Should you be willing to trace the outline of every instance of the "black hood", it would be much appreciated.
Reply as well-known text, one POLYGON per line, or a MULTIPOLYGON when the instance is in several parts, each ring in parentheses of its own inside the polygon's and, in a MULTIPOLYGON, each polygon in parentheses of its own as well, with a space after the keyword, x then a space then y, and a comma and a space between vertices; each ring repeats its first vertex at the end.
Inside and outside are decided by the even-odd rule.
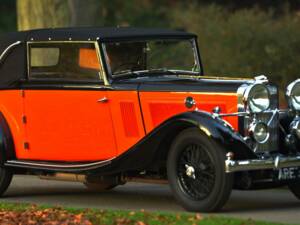
POLYGON ((114 82, 114 86, 118 87, 122 89, 126 87, 133 87, 137 85, 140 91, 165 91, 198 92, 231 92, 236 92, 239 87, 243 84, 253 83, 253 80, 249 79, 222 78, 208 77, 199 77, 195 78, 187 77, 165 76, 159 77, 144 77, 131 79, 121 80, 114 82))

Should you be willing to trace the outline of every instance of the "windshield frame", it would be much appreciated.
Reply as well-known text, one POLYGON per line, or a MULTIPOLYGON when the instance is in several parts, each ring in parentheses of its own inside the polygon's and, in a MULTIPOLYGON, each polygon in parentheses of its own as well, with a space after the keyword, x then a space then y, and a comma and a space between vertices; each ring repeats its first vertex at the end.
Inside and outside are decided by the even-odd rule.
MULTIPOLYGON (((201 60, 199 48, 198 47, 197 38, 193 37, 186 38, 185 36, 184 38, 178 37, 155 37, 157 38, 137 39, 131 39, 119 40, 121 39, 116 40, 102 41, 100 44, 101 51, 106 72, 108 80, 112 81, 118 78, 114 77, 113 76, 112 71, 110 66, 106 49, 106 44, 109 43, 119 43, 124 42, 122 43, 145 41, 166 40, 176 40, 181 41, 179 40, 185 41, 183 40, 189 41, 191 42, 191 46, 193 51, 195 62, 195 63, 199 69, 199 72, 195 73, 194 77, 195 76, 203 76, 203 68, 201 60)), ((132 78, 136 77, 137 76, 132 76, 132 78)), ((134 74, 134 71, 131 73, 134 74)))

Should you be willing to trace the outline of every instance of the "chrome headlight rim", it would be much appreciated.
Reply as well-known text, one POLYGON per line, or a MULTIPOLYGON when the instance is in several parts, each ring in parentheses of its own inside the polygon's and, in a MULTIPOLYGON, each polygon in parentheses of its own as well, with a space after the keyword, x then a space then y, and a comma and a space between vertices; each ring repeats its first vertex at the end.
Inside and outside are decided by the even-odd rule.
POLYGON ((286 99, 287 97, 288 104, 291 109, 296 111, 300 111, 300 100, 299 102, 300 96, 299 94, 298 96, 299 99, 296 98, 294 93, 298 91, 298 93, 300 93, 300 79, 298 79, 294 81, 287 86, 286 95, 286 99))
POLYGON ((258 143, 260 144, 264 144, 265 143, 269 140, 270 136, 269 128, 266 123, 259 121, 255 121, 250 125, 249 132, 254 140, 258 143), (259 139, 258 137, 259 127, 261 126, 265 128, 265 134, 267 134, 263 137, 265 138, 259 139))
MULTIPOLYGON (((271 104, 271 96, 270 92, 268 88, 265 84, 260 83, 258 84, 253 84, 247 87, 244 94, 244 103, 246 104, 246 108, 252 113, 260 113, 265 111, 269 109, 271 104), (265 107, 259 110, 255 109, 251 106, 251 104, 255 104, 252 100, 251 102, 251 97, 255 91, 256 90, 262 87, 266 92, 268 101, 267 104, 268 105, 263 106, 265 107)), ((258 106, 257 104, 256 106, 258 106)))

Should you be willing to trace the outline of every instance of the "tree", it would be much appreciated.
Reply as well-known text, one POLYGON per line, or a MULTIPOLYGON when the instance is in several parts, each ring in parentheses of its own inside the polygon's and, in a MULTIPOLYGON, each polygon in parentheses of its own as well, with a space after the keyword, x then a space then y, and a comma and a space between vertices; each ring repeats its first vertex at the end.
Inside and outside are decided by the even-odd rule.
POLYGON ((12 31, 16 29, 16 12, 15 14, 16 3, 15 1, 7 0, 1 0, 0 9, 0 32, 12 31))
POLYGON ((17 0, 17 21, 19 30, 24 30, 42 28, 66 27, 71 26, 91 26, 95 24, 97 12, 99 8, 99 1, 95 0, 17 0))
POLYGON ((17 0, 17 22, 19 30, 24 30, 41 28, 50 27, 64 27, 70 25, 70 12, 67 0, 17 0))

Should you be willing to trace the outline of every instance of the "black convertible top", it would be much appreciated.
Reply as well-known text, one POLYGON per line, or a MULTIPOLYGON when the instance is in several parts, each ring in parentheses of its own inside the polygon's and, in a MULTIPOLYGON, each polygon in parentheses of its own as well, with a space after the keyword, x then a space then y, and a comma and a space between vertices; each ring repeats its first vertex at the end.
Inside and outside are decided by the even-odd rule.
POLYGON ((89 40, 87 39, 95 40, 99 39, 105 41, 113 39, 151 38, 160 37, 171 37, 184 38, 195 37, 195 35, 183 31, 171 30, 167 29, 147 28, 120 27, 100 27, 96 28, 83 27, 79 28, 71 28, 49 29, 33 31, 28 35, 35 39, 46 39, 52 36, 52 38, 57 39, 65 39, 65 40, 70 38, 78 40, 89 40))
POLYGON ((75 28, 60 28, 40 29, 4 34, 0 36, 0 55, 11 45, 19 41, 21 43, 13 47, 0 61, 0 88, 16 88, 19 80, 26 78, 27 67, 26 62, 26 42, 31 41, 95 41, 97 40, 104 41, 127 40, 136 39, 169 38, 185 39, 190 38, 196 38, 196 34, 189 33, 182 31, 166 29, 148 28, 118 27, 81 27, 75 28))
POLYGON ((10 33, 9 36, 14 39, 16 38, 22 41, 29 41, 33 40, 35 41, 58 40, 84 40, 82 41, 91 40, 101 40, 106 41, 118 39, 152 38, 160 37, 165 38, 191 38, 197 35, 183 31, 167 29, 155 28, 144 28, 122 27, 77 27, 79 28, 73 27, 75 28, 59 28, 41 29, 31 30, 20 32, 10 33))

